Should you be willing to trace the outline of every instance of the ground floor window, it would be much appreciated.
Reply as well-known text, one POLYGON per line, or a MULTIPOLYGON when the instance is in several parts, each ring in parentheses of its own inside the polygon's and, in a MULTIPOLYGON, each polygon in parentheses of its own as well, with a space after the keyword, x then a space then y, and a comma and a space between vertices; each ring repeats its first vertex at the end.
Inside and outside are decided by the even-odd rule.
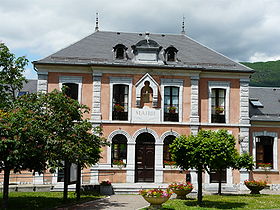
POLYGON ((112 142, 112 147, 111 145, 112 151, 111 149, 112 155, 111 154, 112 161, 111 159, 112 166, 115 162, 117 166, 118 165, 121 164, 121 161, 125 166, 127 162, 127 139, 124 135, 120 134, 117 134, 117 135, 113 137, 112 142))
POLYGON ((273 167, 273 143, 274 138, 269 136, 258 136, 260 137, 256 137, 256 160, 257 168, 264 167, 274 168, 273 167))
POLYGON ((165 137, 164 141, 163 152, 163 163, 164 167, 166 165, 172 165, 173 162, 171 158, 171 153, 169 151, 169 145, 173 143, 173 142, 176 137, 172 135, 167 135, 169 136, 165 137))
POLYGON ((220 172, 219 172, 215 170, 211 170, 210 173, 210 183, 219 183, 219 177, 221 174, 221 179, 222 183, 226 183, 227 182, 226 177, 227 177, 226 170, 227 169, 224 169, 220 172))

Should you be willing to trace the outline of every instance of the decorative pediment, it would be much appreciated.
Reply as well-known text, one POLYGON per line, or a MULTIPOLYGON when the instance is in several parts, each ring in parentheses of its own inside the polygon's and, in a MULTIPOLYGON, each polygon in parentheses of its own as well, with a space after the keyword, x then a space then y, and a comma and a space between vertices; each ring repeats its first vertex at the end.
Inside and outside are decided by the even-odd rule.
POLYGON ((137 107, 140 107, 141 105, 141 97, 143 88, 146 88, 148 85, 150 89, 151 87, 152 93, 152 105, 153 107, 157 107, 158 105, 158 88, 159 86, 157 82, 147 73, 136 83, 135 88, 136 86, 136 103, 137 107))

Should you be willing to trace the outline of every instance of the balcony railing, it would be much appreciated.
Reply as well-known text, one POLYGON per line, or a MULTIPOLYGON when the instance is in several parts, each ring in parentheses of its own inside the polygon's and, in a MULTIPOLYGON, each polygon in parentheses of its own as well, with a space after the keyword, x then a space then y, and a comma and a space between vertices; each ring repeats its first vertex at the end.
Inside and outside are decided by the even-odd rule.
POLYGON ((118 111, 113 111, 112 116, 112 120, 127 121, 128 119, 128 112, 118 111))
POLYGON ((226 122, 225 119, 225 115, 217 114, 212 114, 211 117, 211 122, 214 123, 225 123, 226 122))
POLYGON ((179 122, 179 114, 177 113, 164 113, 164 121, 179 122))

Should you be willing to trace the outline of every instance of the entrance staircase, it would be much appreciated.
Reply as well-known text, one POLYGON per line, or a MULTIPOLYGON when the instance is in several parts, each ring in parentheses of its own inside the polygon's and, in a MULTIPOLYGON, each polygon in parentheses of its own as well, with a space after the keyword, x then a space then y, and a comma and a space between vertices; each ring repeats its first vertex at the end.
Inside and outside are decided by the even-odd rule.
POLYGON ((158 188, 162 189, 166 189, 168 186, 168 184, 164 183, 112 183, 113 191, 114 189, 114 194, 138 194, 140 190, 145 189, 158 188))

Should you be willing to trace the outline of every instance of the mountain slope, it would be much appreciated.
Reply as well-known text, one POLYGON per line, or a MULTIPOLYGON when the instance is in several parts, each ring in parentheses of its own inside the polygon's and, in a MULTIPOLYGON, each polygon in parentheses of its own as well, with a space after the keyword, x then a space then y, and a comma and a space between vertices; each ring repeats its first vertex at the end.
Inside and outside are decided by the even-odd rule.
POLYGON ((252 76, 250 84, 251 86, 276 87, 280 87, 280 60, 276 61, 260 62, 251 63, 247 62, 241 62, 242 64, 251 68, 255 70, 256 71, 252 76))

